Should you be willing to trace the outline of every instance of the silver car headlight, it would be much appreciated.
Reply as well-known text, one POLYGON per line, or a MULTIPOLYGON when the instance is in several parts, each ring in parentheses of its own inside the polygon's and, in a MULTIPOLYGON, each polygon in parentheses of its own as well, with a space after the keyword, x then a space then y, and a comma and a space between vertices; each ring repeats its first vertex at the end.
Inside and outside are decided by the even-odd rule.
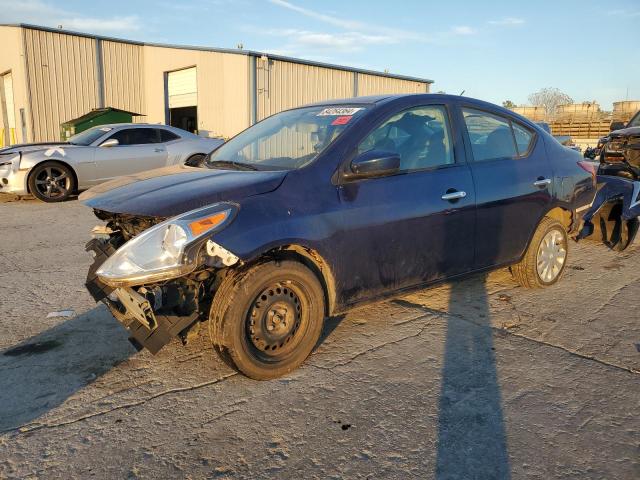
POLYGON ((102 282, 113 287, 132 286, 161 281, 181 276, 191 272, 197 267, 197 256, 205 236, 223 228, 231 222, 238 209, 235 204, 221 203, 188 212, 151 227, 124 244, 97 269, 97 275, 102 282))

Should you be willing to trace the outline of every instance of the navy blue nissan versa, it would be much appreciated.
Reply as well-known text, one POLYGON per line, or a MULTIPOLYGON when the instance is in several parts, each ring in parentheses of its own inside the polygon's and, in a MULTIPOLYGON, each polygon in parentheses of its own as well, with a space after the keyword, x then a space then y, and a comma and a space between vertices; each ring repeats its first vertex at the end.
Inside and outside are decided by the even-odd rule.
POLYGON ((580 212, 587 209, 595 196, 595 174, 578 153, 566 148, 532 122, 498 106, 464 97, 423 94, 353 98, 316 104, 278 113, 247 129, 208 155, 202 168, 183 166, 165 168, 114 180, 85 192, 80 198, 106 224, 95 228, 87 247, 96 257, 87 277, 87 288, 130 331, 133 344, 156 353, 176 335, 184 341, 207 320, 211 341, 225 361, 255 380, 278 377, 301 365, 319 340, 324 318, 342 312, 355 305, 480 270, 509 266, 516 280, 526 287, 545 287, 558 281, 567 263, 568 237, 580 227, 580 212))

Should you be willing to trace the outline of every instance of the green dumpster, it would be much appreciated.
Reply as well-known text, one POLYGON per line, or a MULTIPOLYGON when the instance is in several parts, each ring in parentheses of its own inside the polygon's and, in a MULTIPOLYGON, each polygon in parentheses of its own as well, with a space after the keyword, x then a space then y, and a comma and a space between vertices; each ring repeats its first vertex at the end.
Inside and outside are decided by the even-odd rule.
POLYGON ((101 125, 117 123, 131 123, 134 116, 141 116, 141 114, 131 112, 110 107, 104 108, 94 109, 82 116, 72 120, 67 121, 61 124, 61 140, 65 141, 70 137, 97 125, 101 125))

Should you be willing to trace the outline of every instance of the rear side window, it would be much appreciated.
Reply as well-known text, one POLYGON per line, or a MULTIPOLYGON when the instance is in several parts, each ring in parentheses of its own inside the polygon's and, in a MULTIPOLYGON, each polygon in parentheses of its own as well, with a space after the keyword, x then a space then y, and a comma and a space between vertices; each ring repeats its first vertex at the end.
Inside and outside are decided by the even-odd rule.
POLYGON ((179 136, 172 132, 167 130, 161 129, 159 129, 160 137, 160 141, 163 143, 172 141, 180 138, 179 136))
POLYGON ((531 146, 532 141, 534 136, 532 132, 519 124, 512 122, 512 126, 519 156, 525 156, 528 152, 531 146))
POLYGON ((509 158, 514 159, 523 157, 527 155, 534 139, 534 133, 527 128, 506 118, 479 110, 463 108, 463 114, 472 150, 474 161, 486 161, 509 158))
POLYGON ((132 128, 130 129, 123 129, 113 134, 112 138, 117 139, 120 146, 135 145, 139 145, 159 143, 160 139, 159 131, 157 129, 149 128, 132 128))

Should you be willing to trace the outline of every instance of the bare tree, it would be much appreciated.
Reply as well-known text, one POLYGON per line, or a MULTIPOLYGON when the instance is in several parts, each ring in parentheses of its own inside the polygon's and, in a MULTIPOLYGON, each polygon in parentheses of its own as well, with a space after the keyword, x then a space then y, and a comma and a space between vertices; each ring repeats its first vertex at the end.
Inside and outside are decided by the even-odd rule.
POLYGON ((570 104, 574 102, 570 96, 556 88, 544 88, 528 96, 528 99, 531 104, 535 106, 541 106, 545 108, 546 119, 549 119, 555 115, 557 106, 563 104, 570 104))

